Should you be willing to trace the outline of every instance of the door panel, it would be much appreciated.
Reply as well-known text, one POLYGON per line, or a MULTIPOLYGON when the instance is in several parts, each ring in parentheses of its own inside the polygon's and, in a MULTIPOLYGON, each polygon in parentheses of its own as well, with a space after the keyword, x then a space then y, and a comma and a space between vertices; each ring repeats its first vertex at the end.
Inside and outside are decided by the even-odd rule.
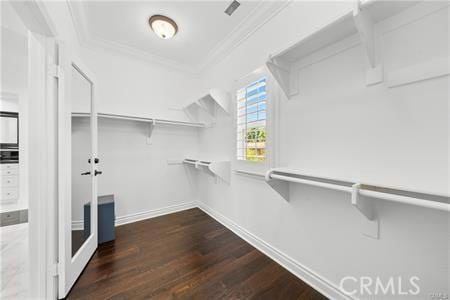
POLYGON ((59 224, 59 233, 58 298, 64 298, 67 294, 97 248, 97 187, 96 164, 92 163, 97 156, 97 116, 95 98, 95 80, 93 76, 80 60, 73 58, 64 46, 60 44, 59 53, 58 98, 59 111, 58 116, 59 129, 58 138, 58 150, 59 224), (80 103, 86 103, 86 110, 82 115, 74 113, 74 108, 80 103), (84 159, 76 159, 80 156, 84 159))
POLYGON ((72 258, 91 235, 91 228, 90 224, 91 218, 92 182, 90 174, 88 159, 92 156, 91 129, 91 124, 90 120, 91 114, 91 83, 81 74, 79 70, 72 66, 69 76, 71 76, 71 111, 72 115, 71 120, 71 184, 71 221, 72 227, 71 234, 72 258), (86 103, 86 115, 82 117, 74 117, 74 113, 78 112, 73 110, 79 102, 86 103))

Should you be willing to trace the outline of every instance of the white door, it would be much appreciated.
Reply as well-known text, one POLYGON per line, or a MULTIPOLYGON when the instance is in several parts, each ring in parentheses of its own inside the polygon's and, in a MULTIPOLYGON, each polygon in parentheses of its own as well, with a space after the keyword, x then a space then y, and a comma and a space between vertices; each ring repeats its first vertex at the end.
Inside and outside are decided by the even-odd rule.
POLYGON ((97 248, 97 175, 102 174, 97 169, 98 165, 97 152, 97 116, 95 98, 95 80, 92 74, 79 60, 70 55, 67 49, 60 45, 59 52, 58 98, 59 112, 58 121, 59 125, 58 142, 58 180, 59 195, 58 208, 59 215, 58 284, 58 298, 64 298, 68 293, 97 248))

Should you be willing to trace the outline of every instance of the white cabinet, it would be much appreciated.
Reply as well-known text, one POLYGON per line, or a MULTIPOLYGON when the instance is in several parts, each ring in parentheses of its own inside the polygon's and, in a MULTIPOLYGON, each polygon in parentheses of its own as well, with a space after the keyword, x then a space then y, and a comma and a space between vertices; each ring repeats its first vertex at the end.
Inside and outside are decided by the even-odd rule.
POLYGON ((18 190, 18 188, 2 188, 1 197, 2 202, 17 200, 19 195, 18 190))
POLYGON ((17 201, 19 197, 19 166, 16 162, 15 164, 0 164, 0 179, 1 195, 0 202, 5 203, 17 201))

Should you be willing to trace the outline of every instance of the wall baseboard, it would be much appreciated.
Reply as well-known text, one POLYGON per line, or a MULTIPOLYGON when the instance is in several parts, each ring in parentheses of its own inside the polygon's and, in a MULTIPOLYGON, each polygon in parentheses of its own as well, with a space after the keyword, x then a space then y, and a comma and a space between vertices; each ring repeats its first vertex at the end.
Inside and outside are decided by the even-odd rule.
POLYGON ((71 230, 77 231, 82 230, 84 230, 84 221, 82 220, 74 220, 73 222, 72 220, 71 230))
POLYGON ((253 234, 234 222, 203 203, 194 201, 138 213, 117 217, 115 224, 118 226, 156 217, 181 211, 194 208, 198 208, 210 216, 223 225, 257 249, 266 255, 306 283, 330 299, 354 300, 358 299, 350 296, 341 291, 337 286, 300 263, 289 256, 253 234))
POLYGON ((197 203, 199 208, 213 218, 263 253, 275 261, 290 272, 315 289, 330 299, 336 299, 355 300, 356 298, 351 297, 343 292, 337 286, 311 270, 271 245, 248 231, 231 220, 202 203, 197 203))
POLYGON ((197 202, 189 202, 161 208, 138 213, 121 216, 117 217, 115 221, 115 226, 119 226, 143 220, 160 216, 177 212, 197 207, 197 202))

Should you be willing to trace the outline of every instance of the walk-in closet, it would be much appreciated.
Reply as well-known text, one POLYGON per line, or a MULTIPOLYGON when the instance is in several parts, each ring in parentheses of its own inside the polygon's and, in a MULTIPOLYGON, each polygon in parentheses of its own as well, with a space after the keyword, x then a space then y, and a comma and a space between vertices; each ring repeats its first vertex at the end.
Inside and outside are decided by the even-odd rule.
POLYGON ((344 299, 449 299, 450 78, 450 1, 353 0, 333 1, 280 0, 128 1, 31 0, 2 2, 1 131, 0 267, 2 299, 344 299))

